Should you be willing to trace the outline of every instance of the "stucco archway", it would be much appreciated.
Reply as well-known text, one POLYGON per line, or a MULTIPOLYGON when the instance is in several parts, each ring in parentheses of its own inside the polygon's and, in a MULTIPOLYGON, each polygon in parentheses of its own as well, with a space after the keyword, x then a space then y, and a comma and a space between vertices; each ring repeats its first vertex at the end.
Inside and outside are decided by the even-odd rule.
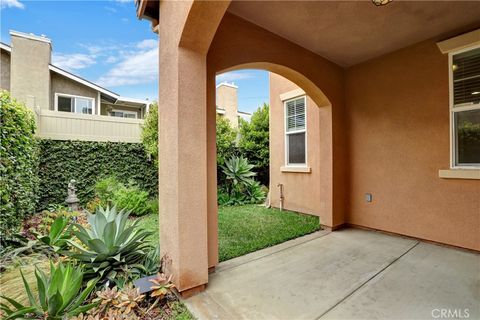
MULTIPOLYGON (((238 65, 218 72, 217 76, 226 72, 252 69, 266 71, 270 73, 270 105, 270 182, 269 186, 272 206, 279 207, 279 197, 277 184, 281 183, 285 188, 286 202, 286 209, 319 216, 322 225, 331 226, 332 218, 332 148, 331 103, 326 95, 311 81, 301 73, 284 66, 267 62, 254 62, 246 64, 238 65), (288 91, 298 91, 298 88, 302 89, 307 96, 308 120, 308 167, 314 169, 307 174, 289 173, 281 172, 280 168, 285 165, 284 134, 283 104, 278 93, 284 93, 288 91), (301 190, 310 190, 307 194, 301 190)), ((210 268, 215 265, 218 251, 218 220, 215 194, 212 198, 212 207, 208 214, 209 220, 209 256, 211 260, 210 268)), ((209 183, 214 180, 216 189, 216 178, 209 176, 209 183)))
POLYGON ((218 262, 217 226, 216 179, 215 118, 215 76, 223 72, 249 68, 266 70, 280 75, 293 82, 304 90, 315 102, 318 106, 331 108, 332 125, 331 176, 331 201, 329 211, 330 215, 324 218, 321 223, 333 228, 341 226, 345 222, 347 181, 345 169, 347 165, 344 102, 344 73, 342 68, 315 54, 247 21, 227 12, 224 16, 214 36, 207 55, 207 130, 208 134, 207 149, 207 160, 208 230, 209 267, 214 267, 218 262))

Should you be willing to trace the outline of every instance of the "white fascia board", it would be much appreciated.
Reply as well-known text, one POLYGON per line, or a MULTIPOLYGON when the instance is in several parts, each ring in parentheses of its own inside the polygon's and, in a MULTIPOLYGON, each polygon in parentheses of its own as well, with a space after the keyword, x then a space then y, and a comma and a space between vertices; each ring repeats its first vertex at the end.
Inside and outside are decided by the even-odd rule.
POLYGON ((11 31, 9 32, 11 36, 16 36, 33 40, 45 42, 51 44, 51 40, 48 38, 44 36, 39 36, 35 35, 32 33, 26 33, 13 30, 9 30, 11 31))
POLYGON ((114 98, 117 99, 120 97, 119 95, 88 81, 70 73, 53 65, 50 64, 49 67, 50 70, 68 78, 82 84, 98 91, 114 98))
POLYGON ((5 44, 0 42, 0 48, 9 52, 11 52, 11 47, 5 44))
POLYGON ((150 104, 150 101, 146 100, 132 98, 124 97, 121 96, 117 98, 117 102, 120 103, 125 102, 130 103, 134 103, 141 104, 145 105, 145 106, 150 104))

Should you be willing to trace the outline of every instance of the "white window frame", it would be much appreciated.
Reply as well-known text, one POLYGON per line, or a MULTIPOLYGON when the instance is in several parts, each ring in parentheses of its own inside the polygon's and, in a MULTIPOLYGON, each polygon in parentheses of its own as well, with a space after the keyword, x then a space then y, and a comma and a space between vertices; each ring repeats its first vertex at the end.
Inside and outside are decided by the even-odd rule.
POLYGON ((284 107, 284 128, 285 136, 284 140, 285 158, 285 167, 308 167, 308 153, 307 122, 307 103, 306 94, 301 96, 297 96, 283 101, 284 107), (288 116, 287 103, 291 101, 297 100, 303 98, 305 107, 305 128, 300 130, 288 131, 288 126, 287 122, 288 120, 288 116), (305 163, 289 163, 288 150, 289 150, 288 141, 288 135, 298 133, 302 133, 303 131, 305 134, 305 163))
MULTIPOLYGON (((55 93, 55 100, 54 107, 54 111, 58 111, 58 99, 59 97, 63 97, 74 98, 73 109, 74 110, 70 112, 76 114, 75 109, 75 98, 86 99, 91 101, 92 103, 92 111, 91 115, 95 115, 96 113, 95 114, 96 109, 95 98, 88 97, 75 95, 60 93, 55 93)), ((80 114, 84 114, 82 113, 77 113, 80 114)))
MULTIPOLYGON (((117 109, 113 109, 108 113, 110 113, 110 117, 112 112, 122 112, 124 114, 133 114, 135 115, 135 119, 138 119, 138 112, 134 111, 122 110, 117 109)), ((128 118, 122 117, 122 119, 130 119, 128 118)))
POLYGON ((474 45, 461 49, 448 52, 449 82, 449 109, 450 131, 450 169, 480 169, 480 164, 464 165, 456 165, 456 149, 455 126, 455 113, 465 111, 476 110, 480 110, 480 104, 465 103, 454 107, 454 100, 453 77, 453 56, 461 53, 480 48, 480 45, 474 45))

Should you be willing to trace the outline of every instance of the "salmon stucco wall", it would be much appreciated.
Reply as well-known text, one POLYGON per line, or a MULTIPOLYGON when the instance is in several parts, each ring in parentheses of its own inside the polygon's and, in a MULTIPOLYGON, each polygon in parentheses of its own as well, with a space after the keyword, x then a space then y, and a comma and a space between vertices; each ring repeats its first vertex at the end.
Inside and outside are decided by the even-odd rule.
POLYGON ((320 224, 330 221, 332 206, 332 163, 331 106, 318 107, 311 98, 307 96, 306 104, 307 132, 307 166, 311 172, 287 172, 280 169, 286 165, 285 154, 285 119, 284 104, 279 95, 298 89, 297 85, 283 77, 274 73, 270 73, 270 197, 272 206, 278 208, 280 204, 280 192, 278 184, 283 184, 284 192, 284 209, 320 216, 320 224))
POLYGON ((346 99, 349 128, 350 182, 348 223, 406 235, 472 249, 480 250, 480 180, 445 179, 439 178, 439 169, 449 169, 449 105, 448 56, 441 53, 434 41, 427 41, 349 68, 346 73, 346 99), (373 202, 365 202, 365 193, 372 193, 373 202))

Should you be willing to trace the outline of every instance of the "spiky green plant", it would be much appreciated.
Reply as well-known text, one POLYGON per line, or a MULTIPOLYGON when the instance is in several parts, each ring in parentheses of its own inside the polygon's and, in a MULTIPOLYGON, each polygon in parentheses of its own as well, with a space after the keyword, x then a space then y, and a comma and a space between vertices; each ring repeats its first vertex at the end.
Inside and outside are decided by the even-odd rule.
POLYGON ((70 218, 61 216, 56 218, 51 226, 48 235, 36 235, 37 239, 42 243, 53 248, 55 252, 59 251, 60 249, 64 249, 67 245, 67 240, 71 239, 69 223, 70 218))
POLYGON ((3 296, 1 297, 11 304, 0 303, 0 308, 6 315, 4 319, 37 319, 39 318, 51 320, 63 319, 77 315, 90 309, 96 306, 96 303, 82 305, 86 300, 96 284, 96 279, 89 281, 83 291, 81 291, 82 287, 83 273, 82 268, 60 263, 55 267, 52 262, 50 265, 50 273, 48 276, 36 267, 35 276, 37 281, 38 295, 35 299, 34 295, 21 270, 20 271, 21 275, 29 302, 29 305, 23 305, 15 300, 8 297, 3 296))
POLYGON ((137 226, 138 219, 131 224, 127 223, 129 213, 124 210, 117 211, 116 207, 104 209, 100 207, 94 215, 89 214, 87 219, 89 227, 85 228, 81 225, 75 224, 76 230, 72 232, 79 242, 69 240, 69 243, 77 249, 76 252, 70 253, 70 256, 84 264, 86 268, 86 277, 94 277, 98 275, 103 279, 107 278, 114 279, 117 273, 125 266, 135 266, 143 259, 146 253, 146 249, 150 247, 149 241, 143 241, 152 233, 137 226))
POLYGON ((226 161, 224 166, 221 167, 225 175, 229 191, 234 187, 238 185, 244 185, 248 183, 257 173, 251 171, 254 166, 248 163, 248 160, 240 156, 240 157, 234 156, 227 161, 226 161))

